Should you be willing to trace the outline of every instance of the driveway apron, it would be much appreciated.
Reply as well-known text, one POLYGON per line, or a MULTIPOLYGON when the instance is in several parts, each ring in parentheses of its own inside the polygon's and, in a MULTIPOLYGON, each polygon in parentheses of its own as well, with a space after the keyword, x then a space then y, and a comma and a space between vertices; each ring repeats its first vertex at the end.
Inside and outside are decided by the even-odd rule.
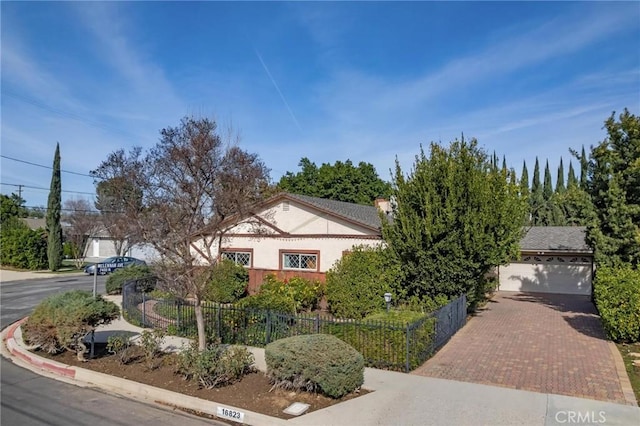
POLYGON ((539 392, 572 396, 628 404, 616 367, 616 360, 606 337, 596 310, 588 296, 498 292, 488 304, 433 357, 412 373, 419 375, 468 382, 480 383, 539 392))

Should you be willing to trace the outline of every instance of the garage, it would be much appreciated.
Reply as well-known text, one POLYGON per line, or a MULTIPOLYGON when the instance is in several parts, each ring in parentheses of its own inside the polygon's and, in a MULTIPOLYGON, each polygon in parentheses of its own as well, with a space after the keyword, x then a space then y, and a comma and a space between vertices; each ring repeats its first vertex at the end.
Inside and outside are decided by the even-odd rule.
POLYGON ((521 242, 521 258, 507 265, 500 266, 498 271, 499 279, 499 290, 504 291, 591 295, 592 289, 593 263, 593 252, 587 244, 585 238, 586 227, 530 227, 521 242))

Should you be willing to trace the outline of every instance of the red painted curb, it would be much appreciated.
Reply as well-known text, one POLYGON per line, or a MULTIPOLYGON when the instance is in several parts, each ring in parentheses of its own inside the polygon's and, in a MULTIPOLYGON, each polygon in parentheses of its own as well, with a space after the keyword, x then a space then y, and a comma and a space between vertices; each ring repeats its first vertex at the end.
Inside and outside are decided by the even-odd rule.
POLYGON ((11 325, 7 330, 6 338, 7 346, 11 354, 34 366, 55 374, 71 378, 75 378, 76 372, 74 368, 63 364, 45 360, 45 359, 34 354, 19 347, 14 337, 15 331, 19 327, 25 322, 27 318, 25 318, 11 325))

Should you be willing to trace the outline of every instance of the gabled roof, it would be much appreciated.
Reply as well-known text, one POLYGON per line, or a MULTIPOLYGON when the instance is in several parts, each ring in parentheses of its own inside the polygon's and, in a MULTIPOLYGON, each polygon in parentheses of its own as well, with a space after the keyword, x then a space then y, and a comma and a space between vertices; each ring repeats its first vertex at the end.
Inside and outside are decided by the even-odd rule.
POLYGON ((287 193, 282 193, 276 198, 282 198, 308 205, 337 217, 339 217, 374 230, 380 230, 381 224, 378 207, 373 206, 369 206, 352 203, 314 197, 303 195, 287 193))
POLYGON ((589 253, 594 251, 588 245, 586 241, 586 227, 572 226, 535 226, 528 229, 520 244, 521 251, 553 251, 582 252, 589 253))
POLYGON ((42 218, 21 218, 22 221, 32 230, 36 230, 42 228, 42 229, 46 229, 46 219, 42 218))

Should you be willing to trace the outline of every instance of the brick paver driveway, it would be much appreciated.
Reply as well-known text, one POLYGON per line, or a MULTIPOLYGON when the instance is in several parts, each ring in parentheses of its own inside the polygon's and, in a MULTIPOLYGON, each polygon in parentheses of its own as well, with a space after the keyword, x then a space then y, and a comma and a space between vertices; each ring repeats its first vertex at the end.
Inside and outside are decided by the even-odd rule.
POLYGON ((628 377, 618 375, 621 359, 615 357, 610 343, 606 339, 596 310, 589 298, 585 296, 498 292, 490 302, 432 358, 416 370, 414 374, 447 379, 487 384, 546 393, 567 395, 627 404, 633 404, 628 388, 628 377))

